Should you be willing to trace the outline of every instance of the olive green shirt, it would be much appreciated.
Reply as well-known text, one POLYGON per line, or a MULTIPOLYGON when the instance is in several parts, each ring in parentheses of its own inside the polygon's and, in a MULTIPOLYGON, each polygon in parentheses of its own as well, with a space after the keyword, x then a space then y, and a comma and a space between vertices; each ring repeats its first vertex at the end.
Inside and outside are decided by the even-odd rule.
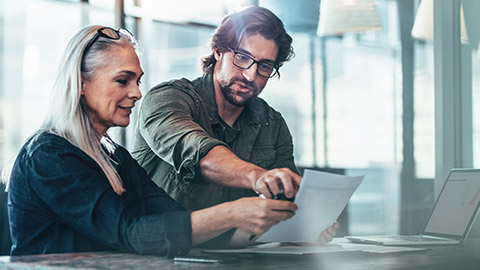
POLYGON ((204 179, 200 170, 200 161, 214 146, 223 145, 229 148, 240 158, 266 169, 286 167, 298 173, 294 163, 292 137, 281 114, 273 109, 261 98, 255 98, 246 106, 233 127, 225 126, 217 111, 212 75, 207 74, 192 81, 186 79, 174 80, 157 85, 146 94, 141 105, 138 124, 136 128, 133 156, 146 171, 152 180, 179 203, 189 210, 201 209, 243 197, 256 195, 252 190, 224 187, 210 182, 204 179))

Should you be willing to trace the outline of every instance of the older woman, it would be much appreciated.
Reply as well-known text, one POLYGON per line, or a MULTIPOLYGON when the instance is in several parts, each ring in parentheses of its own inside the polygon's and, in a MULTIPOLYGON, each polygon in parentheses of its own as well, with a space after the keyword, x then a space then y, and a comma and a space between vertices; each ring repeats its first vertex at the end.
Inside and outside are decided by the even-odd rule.
MULTIPOLYGON (((235 228, 248 235, 259 235, 275 224, 293 216, 296 206, 293 202, 256 198, 246 198, 193 212, 186 211, 152 182, 143 170, 124 148, 116 144, 108 137, 107 130, 112 126, 128 126, 130 115, 135 104, 141 97, 139 86, 143 73, 137 53, 137 45, 132 35, 124 29, 116 30, 108 27, 90 26, 79 31, 72 39, 66 48, 53 90, 52 105, 43 125, 23 146, 17 157, 10 176, 8 190, 8 206, 12 239, 11 255, 114 250, 171 256, 188 252, 192 246, 208 241, 215 246, 224 246, 230 241, 231 233, 224 233, 235 228)), ((326 238, 331 240, 331 233, 326 238)))

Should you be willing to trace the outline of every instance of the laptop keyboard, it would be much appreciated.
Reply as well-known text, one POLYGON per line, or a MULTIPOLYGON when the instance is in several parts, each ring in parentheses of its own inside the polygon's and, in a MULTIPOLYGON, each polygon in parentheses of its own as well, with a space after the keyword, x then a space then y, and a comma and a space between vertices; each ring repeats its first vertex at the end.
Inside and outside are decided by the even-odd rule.
POLYGON ((378 238, 384 238, 398 240, 404 240, 414 242, 437 241, 441 242, 442 241, 449 241, 446 239, 436 238, 428 237, 417 235, 388 235, 386 236, 381 236, 378 238))

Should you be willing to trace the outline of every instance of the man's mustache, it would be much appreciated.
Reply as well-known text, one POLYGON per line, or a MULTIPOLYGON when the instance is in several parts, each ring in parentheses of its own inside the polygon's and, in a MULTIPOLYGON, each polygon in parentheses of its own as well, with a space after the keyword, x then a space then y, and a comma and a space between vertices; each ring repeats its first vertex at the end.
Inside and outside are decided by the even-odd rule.
POLYGON ((246 86, 251 90, 252 90, 256 93, 258 89, 258 87, 254 81, 248 81, 247 79, 243 78, 235 78, 230 85, 231 85, 237 81, 242 83, 246 86))

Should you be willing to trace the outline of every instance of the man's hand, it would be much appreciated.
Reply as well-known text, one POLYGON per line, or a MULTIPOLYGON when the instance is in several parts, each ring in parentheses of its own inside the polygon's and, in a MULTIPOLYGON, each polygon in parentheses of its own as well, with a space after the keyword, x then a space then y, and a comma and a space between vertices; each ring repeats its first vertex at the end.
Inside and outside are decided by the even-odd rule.
POLYGON ((323 231, 322 232, 318 239, 318 243, 323 244, 325 244, 331 241, 334 236, 335 236, 338 229, 340 225, 336 220, 333 224, 323 231))
POLYGON ((284 192, 287 198, 291 198, 295 196, 299 186, 302 179, 299 175, 293 172, 287 168, 281 168, 279 169, 274 169, 265 171, 258 176, 252 185, 253 190, 259 194, 263 194, 266 198, 270 198, 279 193, 283 189, 284 192))
POLYGON ((227 203, 231 205, 231 217, 235 224, 235 227, 244 232, 254 235, 261 235, 273 226, 279 223, 292 217, 297 209, 296 204, 288 201, 284 201, 265 199, 254 197, 249 197, 247 198, 243 198, 227 203))
POLYGON ((224 146, 218 145, 211 149, 200 161, 200 166, 203 177, 213 183, 224 186, 237 188, 252 189, 259 194, 263 194, 267 198, 271 198, 283 189, 287 198, 294 197, 302 179, 299 175, 286 168, 266 170, 254 164, 242 160, 235 155, 231 150, 224 146))

